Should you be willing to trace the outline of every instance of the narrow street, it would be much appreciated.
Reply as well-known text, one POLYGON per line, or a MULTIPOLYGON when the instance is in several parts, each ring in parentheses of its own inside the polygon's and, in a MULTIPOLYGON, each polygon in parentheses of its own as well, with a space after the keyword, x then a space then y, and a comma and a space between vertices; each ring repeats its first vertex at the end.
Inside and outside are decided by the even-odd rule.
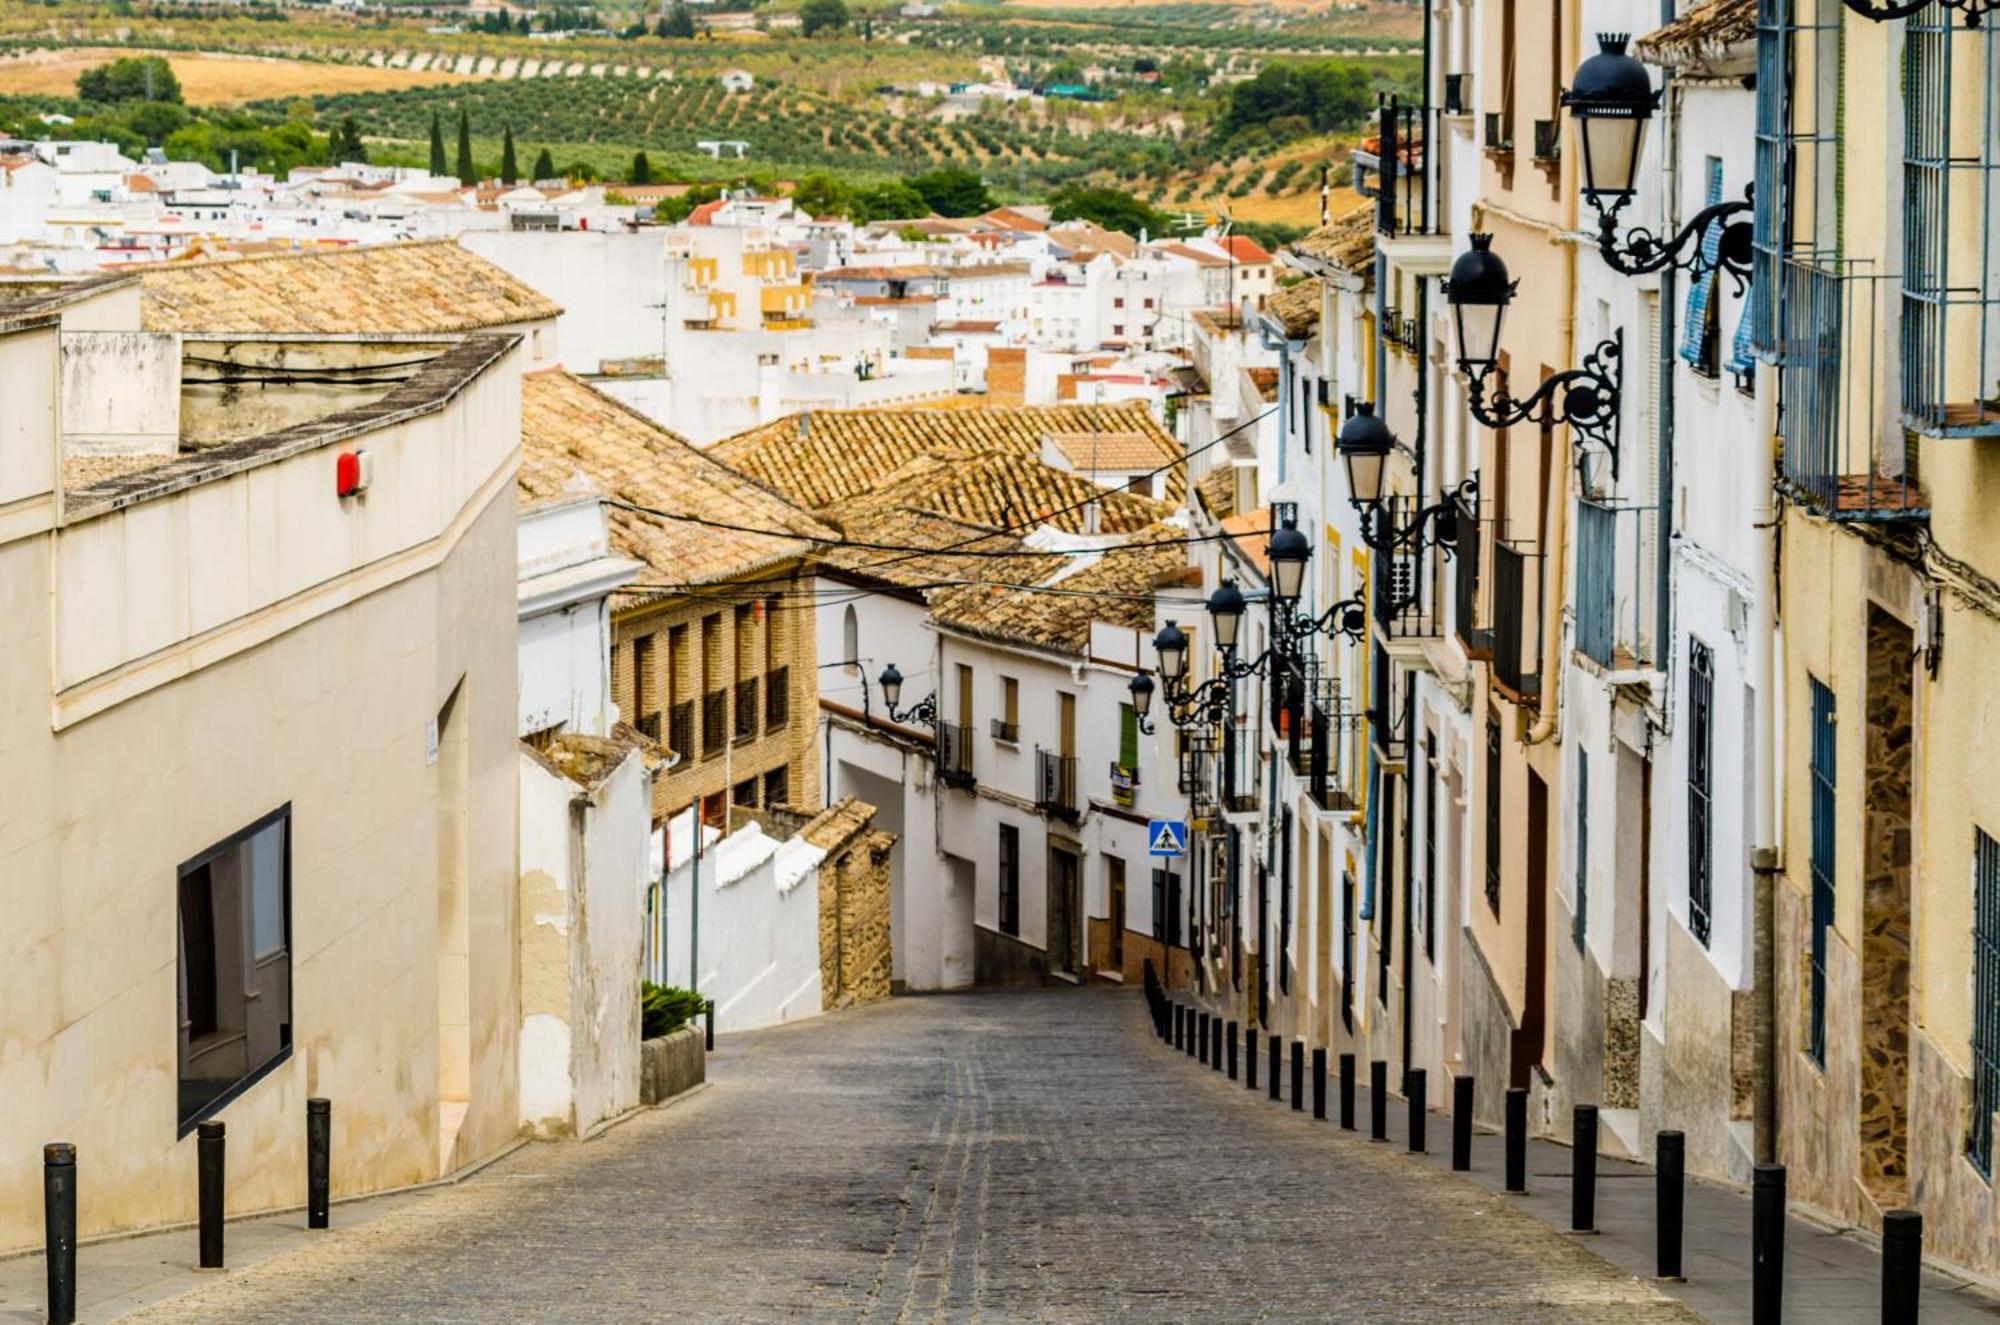
POLYGON ((726 1038, 711 1062, 708 1088, 584 1143, 530 1145, 483 1174, 342 1232, 306 1251, 262 1263, 129 1319, 148 1322, 802 1320, 855 1321, 1156 1321, 1669 1322, 1695 1318, 1490 1193, 1275 1105, 1173 1054, 1151 1038, 1139 997, 1104 990, 903 998, 786 1028, 726 1038))

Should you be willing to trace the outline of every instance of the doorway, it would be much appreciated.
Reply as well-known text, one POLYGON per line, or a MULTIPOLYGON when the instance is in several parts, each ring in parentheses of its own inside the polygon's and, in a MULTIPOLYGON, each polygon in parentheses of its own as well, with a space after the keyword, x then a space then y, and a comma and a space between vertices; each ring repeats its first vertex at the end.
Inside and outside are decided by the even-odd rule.
POLYGON ((1110 856, 1107 860, 1107 966, 1123 976, 1125 964, 1126 863, 1122 857, 1110 856))
POLYGON ((1525 927, 1524 988, 1522 1014, 1512 1048, 1509 1084, 1515 1088, 1529 1088, 1534 1070, 1541 1064, 1546 1027, 1547 947, 1547 894, 1549 879, 1548 789, 1542 777, 1532 767, 1526 771, 1528 793, 1525 927))
POLYGON ((1880 1209, 1908 1204, 1908 1131, 1911 905, 1912 739, 1914 634, 1909 627, 1877 607, 1870 606, 1867 641, 1866 779, 1863 846, 1863 910, 1861 930, 1860 1180, 1880 1209))
POLYGON ((1050 970, 1074 977, 1079 974, 1077 919, 1080 910, 1078 857, 1074 852, 1051 844, 1048 852, 1047 948, 1050 970))

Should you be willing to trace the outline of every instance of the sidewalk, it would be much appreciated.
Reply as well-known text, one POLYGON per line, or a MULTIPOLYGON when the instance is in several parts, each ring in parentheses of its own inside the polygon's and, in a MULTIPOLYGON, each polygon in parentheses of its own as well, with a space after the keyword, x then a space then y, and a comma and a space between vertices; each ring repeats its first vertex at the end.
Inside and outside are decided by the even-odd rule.
MULTIPOLYGON (((1656 1283, 1656 1287, 1715 1325, 1750 1325, 1752 1318, 1751 1200, 1748 1192, 1691 1179, 1686 1182, 1682 1283, 1656 1283)), ((1863 1238, 1793 1216, 1786 1223, 1783 1319, 1823 1325, 1878 1325, 1880 1318, 1880 1251, 1863 1238)), ((1597 1256, 1640 1279, 1652 1280, 1655 1268, 1655 1175, 1652 1167, 1599 1155, 1595 1233, 1577 1236, 1597 1256)), ((1438 1169, 1450 1169, 1451 1123, 1449 1112, 1429 1112, 1425 1125, 1426 1154, 1407 1153, 1407 1102, 1392 1093, 1387 1110, 1387 1142, 1369 1142, 1370 1102, 1366 1061, 1357 1065, 1356 1132, 1344 1134, 1358 1144, 1377 1144, 1438 1169)), ((1571 1154, 1569 1147, 1531 1138, 1527 1149, 1528 1192, 1514 1199, 1522 1211, 1561 1231, 1569 1229, 1571 1154)), ((2000 1322, 2000 1299, 1973 1285, 1927 1269, 1921 1293, 1920 1316, 1925 1325, 1995 1325, 2000 1322)), ((1234 1087, 1246 1108, 1291 1109, 1289 1049, 1284 1060, 1280 1100, 1271 1101, 1262 1071, 1256 1092, 1167 1045, 1162 1051, 1181 1059, 1185 1070, 1234 1087)), ((1471 1172, 1454 1175, 1496 1193, 1504 1190, 1504 1139, 1500 1134, 1474 1130, 1471 1172)), ((1338 1131, 1339 1084, 1336 1059, 1328 1064, 1326 1128, 1338 1131)), ((1305 1117, 1311 1118, 1312 1093, 1309 1075, 1302 1093, 1305 1117)))

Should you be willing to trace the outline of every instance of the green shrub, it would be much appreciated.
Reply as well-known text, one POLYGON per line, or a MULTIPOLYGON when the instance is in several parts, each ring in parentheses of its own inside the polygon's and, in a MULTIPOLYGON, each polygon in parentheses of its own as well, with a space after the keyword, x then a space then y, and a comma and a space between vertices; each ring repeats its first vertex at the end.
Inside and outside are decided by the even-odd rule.
POLYGON ((660 986, 649 981, 642 984, 642 1039, 653 1039, 668 1035, 703 1012, 707 1001, 693 991, 676 987, 660 986))

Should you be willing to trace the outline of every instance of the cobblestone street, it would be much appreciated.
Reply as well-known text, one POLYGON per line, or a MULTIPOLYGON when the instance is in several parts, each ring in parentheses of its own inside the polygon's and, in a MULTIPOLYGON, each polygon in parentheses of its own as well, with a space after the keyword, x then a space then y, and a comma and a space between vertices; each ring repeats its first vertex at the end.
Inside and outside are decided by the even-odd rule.
POLYGON ((669 1108, 640 1116, 588 1143, 531 1145, 474 1179, 342 1232, 311 1249, 245 1270, 131 1320, 245 1322, 769 1320, 894 1321, 1157 1321, 1668 1322, 1695 1318, 1491 1194, 1256 1096, 1154 1042, 1136 994, 1058 991, 899 999, 796 1026, 726 1038, 710 1065, 711 1086, 669 1108))

